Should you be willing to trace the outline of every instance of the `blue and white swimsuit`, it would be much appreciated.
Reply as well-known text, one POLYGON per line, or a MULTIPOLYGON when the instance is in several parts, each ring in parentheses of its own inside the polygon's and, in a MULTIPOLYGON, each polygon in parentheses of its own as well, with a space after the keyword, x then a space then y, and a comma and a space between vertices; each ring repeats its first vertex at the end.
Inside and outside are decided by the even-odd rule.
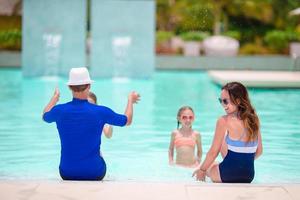
POLYGON ((245 142, 240 140, 234 140, 230 139, 229 134, 227 134, 225 139, 228 146, 228 150, 227 154, 224 159, 219 166, 220 176, 223 183, 248 183, 252 182, 255 173, 254 170, 254 162, 256 150, 258 145, 258 141, 245 142))

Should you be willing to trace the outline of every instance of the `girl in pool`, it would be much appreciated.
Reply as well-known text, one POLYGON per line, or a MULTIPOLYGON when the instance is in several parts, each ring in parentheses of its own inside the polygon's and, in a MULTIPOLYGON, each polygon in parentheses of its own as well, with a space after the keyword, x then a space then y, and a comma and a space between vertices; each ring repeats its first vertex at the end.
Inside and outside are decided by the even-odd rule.
MULTIPOLYGON (((103 128, 103 132, 106 137, 107 138, 111 138, 112 136, 113 129, 111 125, 105 124, 103 128)), ((89 92, 88 97, 88 99, 87 99, 89 103, 96 104, 97 104, 97 98, 95 94, 93 92, 89 92)))
POLYGON ((251 183, 254 177, 254 160, 262 154, 262 141, 261 137, 259 119, 252 105, 251 105, 247 90, 244 85, 238 82, 231 82, 222 87, 220 102, 225 110, 226 114, 218 119, 214 137, 210 150, 208 152, 204 161, 201 165, 192 175, 196 175, 197 180, 204 181, 206 175, 210 177, 213 182, 234 183, 251 183), (220 151, 224 159, 220 164, 214 162, 220 151))
POLYGON ((192 108, 188 106, 185 106, 180 108, 177 114, 177 129, 171 133, 171 139, 169 149, 169 164, 172 165, 174 164, 174 148, 176 148, 176 159, 175 164, 182 166, 189 167, 196 167, 200 164, 202 155, 202 149, 200 133, 192 129, 192 123, 194 122, 195 118, 194 112, 192 108), (197 147, 197 153, 195 157, 195 147, 197 147), (180 126, 181 123, 181 128, 180 126))

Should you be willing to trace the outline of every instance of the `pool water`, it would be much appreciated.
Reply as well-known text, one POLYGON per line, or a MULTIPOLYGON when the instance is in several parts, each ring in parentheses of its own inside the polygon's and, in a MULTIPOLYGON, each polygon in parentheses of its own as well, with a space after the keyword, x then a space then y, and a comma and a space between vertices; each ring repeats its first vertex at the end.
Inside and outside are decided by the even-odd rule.
MULTIPOLYGON (((100 104, 113 108, 116 112, 123 113, 126 105, 128 93, 132 90, 138 91, 141 95, 141 101, 135 106, 133 124, 129 127, 114 127, 113 137, 109 140, 103 137, 101 150, 107 163, 108 168, 106 180, 168 181, 195 181, 191 176, 193 169, 168 166, 168 149, 171 131, 177 127, 176 116, 179 107, 183 105, 189 105, 195 109, 196 119, 193 128, 201 132, 204 154, 208 151, 213 137, 216 119, 225 113, 217 100, 220 92, 220 86, 214 84, 205 72, 178 72, 156 72, 153 78, 148 80, 96 79, 91 89, 98 96, 100 104)), ((39 179, 56 180, 60 179, 58 170, 60 151, 60 143, 55 123, 49 124, 42 121, 42 111, 52 95, 55 87, 59 87, 61 94, 60 103, 66 102, 71 99, 71 93, 65 84, 67 80, 63 78, 44 77, 40 78, 23 78, 21 70, 17 69, 0 69, 0 179, 39 179)), ((300 183, 300 90, 292 89, 249 89, 250 97, 260 118, 264 149, 262 157, 255 161, 256 173, 254 183, 300 183)))

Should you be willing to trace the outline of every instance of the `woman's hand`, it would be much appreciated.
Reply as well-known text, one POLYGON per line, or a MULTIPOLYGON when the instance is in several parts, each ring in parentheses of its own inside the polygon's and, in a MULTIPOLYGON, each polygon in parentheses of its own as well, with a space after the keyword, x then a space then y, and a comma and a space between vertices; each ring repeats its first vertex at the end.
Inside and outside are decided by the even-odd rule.
POLYGON ((129 101, 133 103, 137 103, 140 99, 140 95, 136 92, 134 91, 130 93, 128 97, 129 101))
POLYGON ((169 164, 170 166, 174 166, 175 164, 173 160, 169 160, 169 164))
POLYGON ((200 169, 199 167, 198 169, 194 171, 192 176, 194 177, 196 174, 196 180, 201 181, 205 181, 206 173, 205 171, 200 169))

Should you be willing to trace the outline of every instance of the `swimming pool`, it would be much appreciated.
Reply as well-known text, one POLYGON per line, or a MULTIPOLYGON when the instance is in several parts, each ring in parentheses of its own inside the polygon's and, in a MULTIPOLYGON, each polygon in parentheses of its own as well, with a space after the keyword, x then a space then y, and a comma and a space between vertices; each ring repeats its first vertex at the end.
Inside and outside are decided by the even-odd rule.
MULTIPOLYGON (((123 113, 126 103, 128 91, 134 90, 139 91, 142 97, 140 103, 135 106, 133 126, 123 128, 115 127, 112 139, 102 138, 102 152, 108 166, 106 180, 195 181, 191 176, 193 170, 177 167, 168 166, 168 148, 171 131, 176 128, 176 116, 178 108, 183 105, 190 105, 195 109, 196 117, 194 128, 200 131, 202 135, 204 153, 206 153, 212 140, 216 118, 224 113, 217 100, 220 91, 220 87, 211 82, 206 72, 171 72, 156 72, 151 80, 126 80, 96 79, 91 90, 96 93, 101 104, 111 107, 116 111, 123 113)), ((0 69, 0 175, 0 179, 60 179, 58 171, 60 148, 59 139, 55 124, 48 124, 42 121, 41 114, 44 107, 53 93, 54 87, 58 85, 61 92, 60 102, 66 102, 72 97, 65 84, 67 79, 59 78, 23 78, 20 69, 0 69)), ((255 183, 300 183, 300 177, 300 90, 290 89, 283 90, 261 89, 250 89, 250 97, 261 119, 264 154, 255 162, 256 170, 255 183)))

